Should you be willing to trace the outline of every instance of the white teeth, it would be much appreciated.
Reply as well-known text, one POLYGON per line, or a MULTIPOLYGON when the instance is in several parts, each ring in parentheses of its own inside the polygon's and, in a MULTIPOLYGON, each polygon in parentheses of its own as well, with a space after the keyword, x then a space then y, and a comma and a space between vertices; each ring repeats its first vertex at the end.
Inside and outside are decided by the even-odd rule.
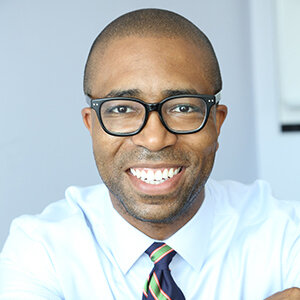
POLYGON ((161 170, 157 170, 159 171, 156 171, 155 176, 155 180, 157 181, 161 181, 162 179, 162 174, 161 170))
POLYGON ((148 170, 147 177, 146 177, 148 181, 153 181, 155 177, 154 172, 152 170, 148 170))
POLYGON ((173 169, 175 168, 171 168, 169 169, 165 168, 163 171, 161 170, 154 171, 153 169, 145 169, 141 170, 132 168, 130 168, 130 172, 136 177, 141 180, 149 184, 160 184, 167 180, 171 178, 180 172, 181 168, 180 166, 179 168, 173 169))
POLYGON ((131 169, 132 174, 137 177, 137 171, 135 169, 131 169))
MULTIPOLYGON (((141 178, 141 173, 138 169, 134 171, 136 172, 136 174, 132 174, 134 175, 138 178, 141 178)), ((133 169, 132 169, 130 170, 135 170, 133 169)))
POLYGON ((147 174, 145 170, 142 170, 141 173, 141 178, 143 179, 147 179, 147 174))
POLYGON ((168 169, 164 169, 163 174, 162 172, 162 177, 165 179, 169 178, 168 177, 168 169))

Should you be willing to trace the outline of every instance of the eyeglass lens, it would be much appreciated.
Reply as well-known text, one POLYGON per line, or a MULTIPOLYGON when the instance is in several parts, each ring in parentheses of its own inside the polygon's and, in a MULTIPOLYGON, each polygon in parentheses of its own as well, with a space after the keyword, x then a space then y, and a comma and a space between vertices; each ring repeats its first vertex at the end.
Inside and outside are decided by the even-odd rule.
POLYGON ((175 131, 187 131, 194 130, 200 127, 204 121, 206 113, 206 104, 204 100, 200 98, 176 98, 178 99, 173 99, 164 103, 162 107, 162 116, 167 126, 171 129, 175 131))
MULTIPOLYGON (((168 128, 175 131, 188 131, 198 129, 204 123, 207 108, 204 99, 188 97, 186 98, 176 98, 164 102, 161 108, 161 114, 164 121, 168 128)), ((140 129, 145 120, 146 113, 146 109, 141 103, 130 100, 111 100, 103 103, 100 112, 103 124, 109 132, 122 134, 134 132, 140 129)))

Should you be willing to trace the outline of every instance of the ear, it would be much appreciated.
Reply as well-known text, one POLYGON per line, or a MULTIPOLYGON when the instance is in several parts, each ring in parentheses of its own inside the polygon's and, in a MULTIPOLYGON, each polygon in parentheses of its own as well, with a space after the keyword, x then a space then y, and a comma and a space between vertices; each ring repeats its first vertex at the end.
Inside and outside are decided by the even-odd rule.
MULTIPOLYGON (((227 114, 228 111, 226 106, 224 105, 217 105, 216 110, 216 127, 218 136, 219 136, 221 128, 223 123, 226 118, 227 114)), ((219 146, 219 142, 217 140, 217 146, 216 150, 218 150, 219 146)))
POLYGON ((84 124, 89 131, 91 136, 92 134, 92 109, 87 107, 85 108, 83 108, 81 112, 84 124))
POLYGON ((224 105, 217 105, 216 110, 216 125, 218 136, 220 133, 220 131, 223 123, 227 115, 228 110, 226 106, 224 105))

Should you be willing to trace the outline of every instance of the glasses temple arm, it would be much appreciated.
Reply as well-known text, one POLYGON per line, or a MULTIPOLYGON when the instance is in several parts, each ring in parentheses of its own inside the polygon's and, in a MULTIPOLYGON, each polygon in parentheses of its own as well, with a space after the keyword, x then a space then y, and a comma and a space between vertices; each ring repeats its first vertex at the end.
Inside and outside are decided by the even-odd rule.
POLYGON ((85 99, 87 103, 89 106, 90 108, 91 106, 91 100, 92 100, 89 96, 85 94, 85 99))
POLYGON ((216 94, 215 95, 215 99, 217 105, 220 101, 221 99, 221 91, 220 91, 216 94))

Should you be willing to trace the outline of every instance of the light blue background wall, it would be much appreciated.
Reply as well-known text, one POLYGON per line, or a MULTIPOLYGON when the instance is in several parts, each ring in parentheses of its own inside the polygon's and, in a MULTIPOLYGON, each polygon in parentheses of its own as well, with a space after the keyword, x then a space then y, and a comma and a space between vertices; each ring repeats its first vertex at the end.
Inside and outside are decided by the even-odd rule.
MULTIPOLYGON (((299 188, 300 184, 300 132, 295 132, 283 133, 279 130, 280 120, 280 82, 278 58, 279 56, 277 44, 278 40, 275 5, 279 1, 269 0, 250 0, 250 15, 252 64, 253 84, 253 94, 255 113, 254 121, 256 130, 255 135, 256 140, 257 166, 258 176, 270 182, 276 196, 290 200, 300 200, 299 188)), ((300 16, 300 10, 296 13, 300 16)))
MULTIPOLYGON (((88 133, 82 124, 80 110, 85 105, 82 90, 82 77, 84 65, 89 48, 95 37, 106 24, 119 15, 128 11, 144 7, 156 7, 170 9, 187 17, 202 29, 209 37, 214 45, 222 70, 224 85, 223 100, 229 107, 229 115, 223 129, 213 177, 219 179, 233 179, 248 183, 260 176, 258 163, 262 160, 260 151, 262 146, 257 144, 262 139, 257 137, 257 121, 254 114, 256 108, 254 100, 252 59, 253 41, 250 30, 252 17, 248 1, 232 0, 226 1, 210 0, 169 1, 129 0, 125 1, 69 0, 42 1, 38 0, 0 0, 0 99, 1 103, 0 134, 0 250, 8 233, 9 225, 14 217, 26 213, 34 214, 39 212, 49 203, 63 198, 65 188, 70 185, 88 185, 98 183, 99 179, 93 159, 90 140, 88 133)), ((288 189, 288 183, 283 188, 288 189)))

